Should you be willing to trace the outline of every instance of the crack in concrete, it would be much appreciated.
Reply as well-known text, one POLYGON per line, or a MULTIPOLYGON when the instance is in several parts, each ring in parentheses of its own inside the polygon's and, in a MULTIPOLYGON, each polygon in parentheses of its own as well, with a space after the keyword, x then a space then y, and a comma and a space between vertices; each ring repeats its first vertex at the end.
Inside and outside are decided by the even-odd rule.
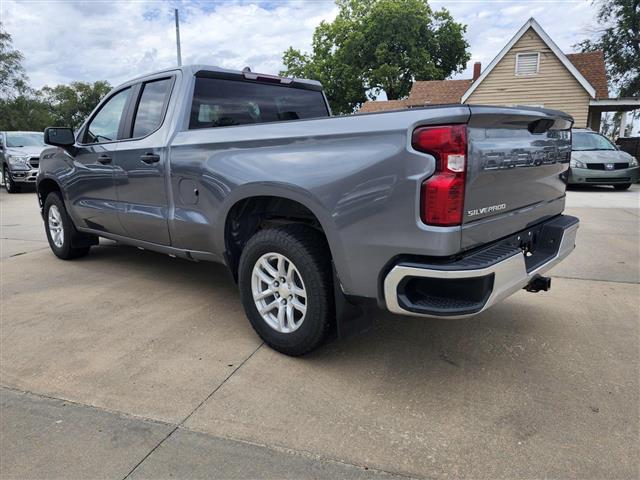
POLYGON ((178 430, 207 436, 213 438, 225 440, 266 449, 276 452, 294 455, 321 462, 328 462, 356 468, 374 473, 410 480, 423 478, 401 472, 395 472, 353 463, 305 450, 299 450, 277 445, 273 445, 221 435, 214 435, 208 432, 186 427, 182 425, 209 399, 222 387, 224 383, 240 369, 265 343, 262 343, 233 371, 201 402, 181 421, 177 424, 143 416, 133 415, 122 411, 110 409, 63 398, 0 384, 0 390, 6 390, 43 399, 62 402, 76 407, 93 409, 137 421, 143 421, 159 425, 175 427, 147 453, 125 476, 123 480, 127 478, 168 439, 178 430))
POLYGON ((22 241, 33 242, 42 243, 46 244, 48 242, 45 240, 37 240, 18 238, 10 237, 6 237, 2 236, 4 237, 0 237, 0 239, 5 240, 22 241))
POLYGON ((636 217, 640 217, 640 209, 625 209, 627 208, 621 210, 625 212, 626 213, 628 213, 636 217))
POLYGON ((144 462, 148 458, 167 440, 209 399, 239 370, 244 366, 247 361, 253 357, 264 344, 264 341, 258 345, 258 347, 249 355, 234 369, 191 411, 188 415, 184 418, 159 442, 124 476, 122 480, 125 480, 131 476, 144 462))
POLYGON ((176 424, 153 418, 131 414, 120 410, 116 410, 72 400, 66 398, 49 395, 6 385, 0 383, 0 390, 4 389, 10 391, 49 400, 61 401, 74 406, 95 409, 104 412, 125 417, 132 420, 146 421, 167 426, 173 426, 176 424))
POLYGON ((614 283, 634 285, 639 285, 640 282, 620 280, 613 280, 594 278, 585 278, 568 276, 556 275, 551 274, 551 278, 557 278, 575 280, 588 281, 593 282, 614 283))

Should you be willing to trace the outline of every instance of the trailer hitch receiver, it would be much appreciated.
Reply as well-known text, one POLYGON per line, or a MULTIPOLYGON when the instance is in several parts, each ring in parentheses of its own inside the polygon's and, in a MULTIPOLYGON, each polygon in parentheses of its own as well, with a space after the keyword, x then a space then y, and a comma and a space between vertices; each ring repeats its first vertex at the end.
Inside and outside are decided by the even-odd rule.
POLYGON ((524 288, 526 291, 535 293, 541 291, 546 291, 550 290, 551 284, 551 278, 539 275, 535 275, 531 280, 524 288))

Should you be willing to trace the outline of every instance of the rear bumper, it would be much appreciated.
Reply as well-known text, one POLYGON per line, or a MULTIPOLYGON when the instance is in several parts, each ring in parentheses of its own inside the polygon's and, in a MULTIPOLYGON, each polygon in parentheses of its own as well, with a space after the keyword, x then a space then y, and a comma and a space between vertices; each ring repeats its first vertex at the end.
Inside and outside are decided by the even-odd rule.
POLYGON ((576 217, 561 215, 529 229, 521 231, 487 247, 452 262, 440 263, 423 263, 411 261, 402 261, 393 266, 383 280, 383 293, 388 310, 398 314, 434 317, 461 318, 477 314, 528 285, 535 277, 545 272, 568 256, 574 248, 579 221, 576 217), (522 245, 528 245, 530 250, 528 255, 523 252, 522 245))
POLYGON ((594 170, 583 168, 576 168, 572 167, 569 171, 568 184, 577 184, 606 185, 632 183, 637 182, 640 176, 640 167, 635 167, 617 170, 594 170))

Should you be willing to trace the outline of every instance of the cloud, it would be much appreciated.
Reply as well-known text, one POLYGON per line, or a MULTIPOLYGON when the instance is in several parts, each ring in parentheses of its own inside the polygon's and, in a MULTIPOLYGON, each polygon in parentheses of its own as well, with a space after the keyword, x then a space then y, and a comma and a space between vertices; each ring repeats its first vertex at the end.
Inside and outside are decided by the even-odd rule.
MULTIPOLYGON (((209 1, 118 1, 64 2, 3 0, 0 5, 0 18, 13 37, 14 44, 25 56, 25 67, 34 87, 70 82, 75 80, 92 81, 103 79, 116 84, 138 75, 176 65, 174 7, 180 10, 183 63, 201 63, 236 69, 249 65, 255 72, 276 73, 282 68, 282 53, 290 46, 305 50, 309 49, 314 28, 323 20, 332 20, 338 11, 332 1, 260 1, 238 0, 213 2, 209 1)), ((520 1, 478 1, 434 0, 430 3, 435 9, 446 7, 457 20, 468 25, 467 38, 471 46, 472 58, 465 71, 455 78, 469 78, 474 61, 481 61, 485 67, 529 17, 533 15, 563 51, 571 51, 571 45, 580 41, 593 23, 594 9, 589 0, 561 1, 532 0, 525 3, 520 1)))
POLYGON ((209 2, 106 1, 76 2, 24 2, 4 0, 0 3, 0 19, 13 38, 14 46, 25 55, 24 65, 35 88, 78 80, 89 81, 105 79, 115 85, 138 75, 176 65, 174 7, 180 9, 182 54, 183 63, 201 63, 236 69, 249 65, 255 72, 276 73, 282 68, 282 54, 290 46, 309 50, 314 27, 322 21, 333 19, 338 11, 330 1, 254 2, 241 1, 209 2))
POLYGON ((472 77, 473 63, 479 60, 485 68, 525 22, 533 16, 563 52, 571 52, 574 44, 585 38, 585 32, 594 24, 595 8, 589 0, 566 0, 562 1, 534 0, 523 1, 513 0, 480 1, 468 0, 436 0, 429 2, 434 9, 447 8, 457 21, 467 25, 467 40, 470 44, 472 57, 464 71, 453 78, 468 78, 472 77))

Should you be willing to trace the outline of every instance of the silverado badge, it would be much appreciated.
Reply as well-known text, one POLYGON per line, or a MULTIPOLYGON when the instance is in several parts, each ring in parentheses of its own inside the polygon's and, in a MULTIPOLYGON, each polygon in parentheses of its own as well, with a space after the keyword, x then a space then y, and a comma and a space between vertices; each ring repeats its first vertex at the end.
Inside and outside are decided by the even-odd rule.
POLYGON ((476 209, 472 209, 467 211, 468 216, 473 216, 485 214, 494 212, 506 209, 506 203, 495 205, 480 208, 476 209))

